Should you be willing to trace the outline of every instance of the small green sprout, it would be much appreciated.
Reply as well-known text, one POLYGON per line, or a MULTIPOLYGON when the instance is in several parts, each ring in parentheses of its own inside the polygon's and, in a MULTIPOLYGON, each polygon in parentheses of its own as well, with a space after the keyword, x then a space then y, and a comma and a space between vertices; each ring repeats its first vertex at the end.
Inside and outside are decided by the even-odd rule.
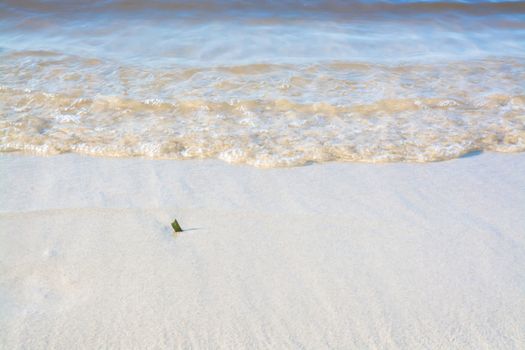
POLYGON ((171 223, 171 225, 175 232, 183 232, 183 230, 180 226, 176 219, 171 223))

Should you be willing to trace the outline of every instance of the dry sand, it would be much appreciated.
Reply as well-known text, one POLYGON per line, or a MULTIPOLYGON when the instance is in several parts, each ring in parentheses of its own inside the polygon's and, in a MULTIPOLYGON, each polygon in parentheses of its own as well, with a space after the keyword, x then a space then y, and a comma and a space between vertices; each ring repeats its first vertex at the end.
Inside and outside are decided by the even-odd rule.
POLYGON ((522 349, 525 343, 525 154, 484 154, 474 157, 429 164, 323 164, 290 169, 258 169, 212 161, 159 161, 135 159, 106 159, 67 155, 45 158, 15 155, 0 156, 0 349, 243 349, 522 349), (169 225, 175 216, 187 231, 174 236, 169 225))

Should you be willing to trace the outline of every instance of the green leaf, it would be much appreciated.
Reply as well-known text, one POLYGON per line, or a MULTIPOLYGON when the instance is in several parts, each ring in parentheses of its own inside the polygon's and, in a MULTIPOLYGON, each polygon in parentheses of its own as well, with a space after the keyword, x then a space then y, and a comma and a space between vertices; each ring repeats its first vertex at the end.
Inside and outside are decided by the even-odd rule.
POLYGON ((182 232, 183 230, 180 226, 176 219, 171 223, 171 225, 175 232, 182 232))

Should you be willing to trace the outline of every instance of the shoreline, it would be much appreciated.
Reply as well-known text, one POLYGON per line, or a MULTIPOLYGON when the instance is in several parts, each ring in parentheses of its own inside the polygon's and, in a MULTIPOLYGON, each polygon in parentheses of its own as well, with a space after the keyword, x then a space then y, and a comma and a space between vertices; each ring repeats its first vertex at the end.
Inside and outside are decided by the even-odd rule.
POLYGON ((434 163, 327 163, 294 168, 261 169, 214 160, 151 160, 135 158, 97 158, 71 154, 48 157, 0 154, 0 311, 0 348, 91 348, 102 347, 141 348, 435 348, 518 348, 525 340, 525 153, 507 154, 484 153, 478 156, 434 163), (173 236, 170 224, 175 217, 186 231, 173 236))
MULTIPOLYGON (((292 167, 259 168, 245 164, 232 164, 219 159, 189 160, 154 159, 135 157, 101 157, 71 153, 47 156, 12 153, 0 153, 0 187, 4 200, 0 204, 0 213, 9 211, 91 207, 156 208, 165 206, 177 208, 209 206, 212 201, 215 208, 224 208, 224 199, 234 207, 242 207, 233 203, 243 201, 243 194, 236 187, 245 187, 258 200, 263 199, 267 202, 275 196, 274 192, 292 192, 295 200, 303 201, 301 196, 307 196, 325 207, 324 214, 331 210, 338 212, 340 207, 330 205, 331 199, 341 197, 342 193, 356 191, 351 187, 361 187, 360 195, 367 189, 376 197, 396 192, 386 186, 400 186, 406 190, 415 191, 417 186, 429 191, 424 181, 433 181, 456 186, 468 185, 460 191, 472 191, 485 184, 506 186, 495 177, 500 176, 510 181, 509 186, 520 186, 522 182, 518 175, 525 167, 525 152, 515 153, 484 152, 449 160, 434 162, 328 162, 292 167), (413 176, 417 176, 417 184, 410 181, 413 176), (232 175, 242 182, 230 181, 232 175), (296 177, 297 181, 287 182, 290 177, 296 177), (459 179, 448 179, 453 175, 459 175, 459 179), (472 181, 460 182, 469 176, 472 181), (306 194, 308 184, 312 193, 306 194), (375 189, 371 182, 379 185, 375 189), (19 183, 17 187, 8 186, 19 183), (119 190, 112 192, 105 189, 119 190), (48 195, 50 188, 54 191, 48 195)), ((262 210, 274 207, 257 206, 262 210)), ((279 210, 288 211, 282 205, 279 210)))

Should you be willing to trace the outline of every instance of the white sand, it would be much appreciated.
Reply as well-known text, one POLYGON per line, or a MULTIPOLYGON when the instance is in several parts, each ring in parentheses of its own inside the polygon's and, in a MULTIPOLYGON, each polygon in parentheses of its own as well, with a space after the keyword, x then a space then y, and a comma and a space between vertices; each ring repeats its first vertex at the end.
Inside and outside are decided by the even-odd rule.
POLYGON ((454 161, 428 164, 324 164, 291 169, 264 170, 212 161, 156 161, 133 159, 100 159, 69 155, 46 158, 0 155, 0 349, 158 349, 162 348, 205 349, 326 349, 523 349, 525 342, 525 154, 486 154, 454 161), (173 237, 169 223, 175 216, 188 231, 173 237))

